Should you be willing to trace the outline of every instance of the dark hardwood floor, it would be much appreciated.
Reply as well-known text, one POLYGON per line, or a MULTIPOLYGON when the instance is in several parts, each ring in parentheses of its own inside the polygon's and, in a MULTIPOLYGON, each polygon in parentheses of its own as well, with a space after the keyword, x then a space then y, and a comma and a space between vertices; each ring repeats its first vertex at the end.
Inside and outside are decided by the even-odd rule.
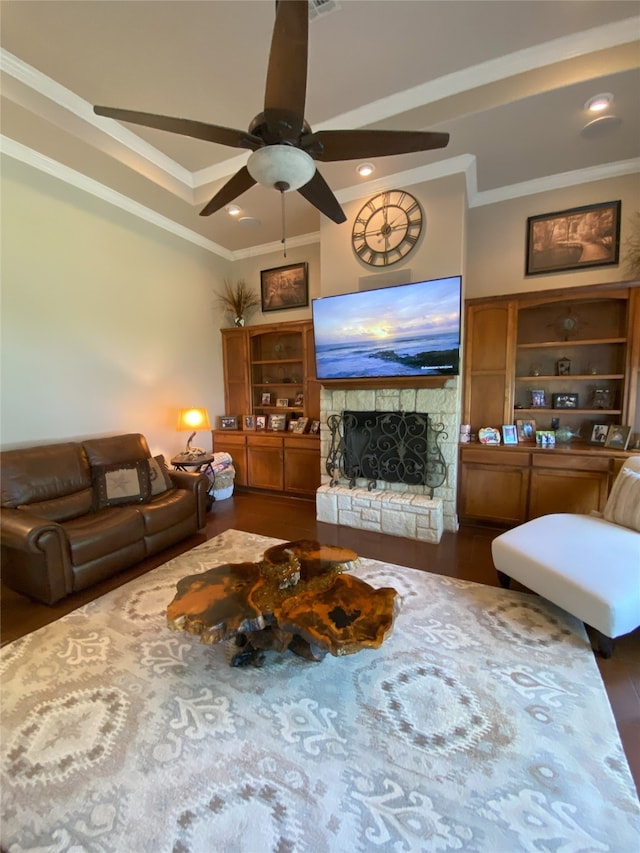
MULTIPOLYGON (((362 556, 491 585, 498 586, 490 550, 491 542, 497 531, 477 526, 463 526, 457 534, 445 532, 439 545, 435 545, 316 522, 314 501, 235 491, 233 498, 214 504, 205 531, 89 590, 73 595, 51 607, 36 603, 1 586, 1 643, 9 642, 46 624, 106 592, 142 574, 227 529, 232 528, 288 540, 307 538, 351 548, 362 556)), ((636 785, 640 792, 640 629, 617 640, 613 657, 608 660, 596 657, 636 785)))

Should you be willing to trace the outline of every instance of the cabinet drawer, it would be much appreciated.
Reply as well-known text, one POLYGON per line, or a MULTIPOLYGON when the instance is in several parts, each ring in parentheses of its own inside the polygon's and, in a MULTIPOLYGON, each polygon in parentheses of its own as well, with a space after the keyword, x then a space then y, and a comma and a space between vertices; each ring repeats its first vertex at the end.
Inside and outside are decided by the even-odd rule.
POLYGON ((495 464, 495 465, 515 467, 528 467, 530 463, 530 454, 523 451, 519 451, 501 450, 497 448, 479 448, 463 448, 461 452, 463 463, 495 464))
POLYGON ((283 443, 283 435, 259 435, 249 434, 247 437, 247 445, 251 448, 281 448, 283 443))
POLYGON ((539 467, 568 470, 575 470, 609 472, 609 457, 603 458, 591 456, 572 454, 560 454, 556 455, 554 450, 547 450, 539 454, 534 454, 532 463, 535 468, 539 467))

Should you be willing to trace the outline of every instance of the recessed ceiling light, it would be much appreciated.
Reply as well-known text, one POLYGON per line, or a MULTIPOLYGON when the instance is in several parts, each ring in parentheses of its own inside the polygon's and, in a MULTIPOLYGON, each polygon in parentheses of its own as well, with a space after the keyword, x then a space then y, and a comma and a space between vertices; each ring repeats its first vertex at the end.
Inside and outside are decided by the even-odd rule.
POLYGON ((585 102, 584 108, 590 112, 601 112, 609 107, 615 97, 610 93, 602 93, 592 97, 585 102))
POLYGON ((237 216, 241 213, 241 209, 238 205, 232 204, 225 206, 225 209, 230 216, 237 216))
POLYGON ((358 166, 356 170, 358 174, 362 177, 366 177, 372 174, 375 170, 374 164, 368 163, 363 163, 358 166))

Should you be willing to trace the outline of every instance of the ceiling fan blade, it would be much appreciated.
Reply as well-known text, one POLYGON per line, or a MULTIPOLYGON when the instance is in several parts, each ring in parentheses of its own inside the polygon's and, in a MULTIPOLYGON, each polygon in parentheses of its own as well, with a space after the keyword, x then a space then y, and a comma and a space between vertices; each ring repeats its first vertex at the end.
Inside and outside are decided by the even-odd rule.
POLYGON ((264 109, 265 113, 271 111, 291 113, 299 119, 298 134, 301 130, 304 118, 306 94, 308 47, 308 0, 280 0, 277 8, 268 66, 265 94, 264 109))
POLYGON ((222 208, 257 183, 250 175, 246 166, 244 166, 222 187, 203 209, 200 213, 201 216, 207 216, 222 208))
POLYGON ((336 223, 341 223, 346 221, 346 216, 332 191, 318 170, 316 170, 312 179, 298 190, 299 193, 322 213, 336 223))
POLYGON ((94 112, 98 115, 170 132, 227 146, 255 150, 261 147, 263 143, 261 139, 245 131, 213 125, 203 122, 186 119, 169 117, 142 112, 101 106, 94 106, 94 112))
POLYGON ((327 162, 410 153, 446 147, 449 141, 449 133, 410 131, 356 130, 321 131, 302 136, 301 145, 314 159, 327 162))

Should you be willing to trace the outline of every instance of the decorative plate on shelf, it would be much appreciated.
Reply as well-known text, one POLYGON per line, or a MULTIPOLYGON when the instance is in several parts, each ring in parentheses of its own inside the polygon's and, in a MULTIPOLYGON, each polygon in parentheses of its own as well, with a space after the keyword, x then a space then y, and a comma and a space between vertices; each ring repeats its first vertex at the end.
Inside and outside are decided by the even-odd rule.
POLYGON ((500 445, 501 439, 499 430, 494 428, 487 427, 479 429, 478 436, 480 443, 491 445, 500 445))

